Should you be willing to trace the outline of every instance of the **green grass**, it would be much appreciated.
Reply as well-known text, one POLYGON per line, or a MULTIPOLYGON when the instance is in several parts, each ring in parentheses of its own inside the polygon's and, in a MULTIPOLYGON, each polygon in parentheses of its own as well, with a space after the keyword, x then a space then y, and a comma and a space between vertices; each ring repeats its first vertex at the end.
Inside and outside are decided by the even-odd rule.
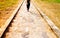
POLYGON ((17 3, 18 0, 4 0, 2 1, 0 0, 0 10, 2 10, 6 9, 6 8, 11 6, 17 3))
POLYGON ((42 1, 51 2, 54 3, 52 2, 59 3, 60 3, 60 0, 41 0, 42 1))

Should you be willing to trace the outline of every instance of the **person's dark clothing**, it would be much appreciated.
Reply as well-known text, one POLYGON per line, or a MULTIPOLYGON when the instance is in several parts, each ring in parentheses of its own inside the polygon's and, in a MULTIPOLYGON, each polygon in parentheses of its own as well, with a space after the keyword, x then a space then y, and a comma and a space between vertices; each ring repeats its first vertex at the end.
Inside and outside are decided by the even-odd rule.
POLYGON ((27 3, 30 3, 30 0, 27 0, 27 3))
POLYGON ((30 4, 30 0, 27 0, 27 9, 29 12, 30 4))
POLYGON ((27 5, 27 9, 28 11, 30 7, 30 3, 28 3, 27 5))

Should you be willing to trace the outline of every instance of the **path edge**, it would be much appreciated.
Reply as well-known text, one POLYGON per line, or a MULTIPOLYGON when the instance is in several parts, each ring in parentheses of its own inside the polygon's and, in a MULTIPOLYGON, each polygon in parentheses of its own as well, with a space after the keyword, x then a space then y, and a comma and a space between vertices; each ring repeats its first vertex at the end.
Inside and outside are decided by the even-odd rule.
POLYGON ((38 8, 36 3, 33 2, 35 1, 32 1, 34 6, 35 6, 35 7, 39 12, 40 14, 45 20, 51 28, 59 38, 60 38, 60 29, 53 23, 51 19, 50 20, 46 14, 44 14, 44 13, 40 8, 39 10, 39 6, 38 8))
POLYGON ((14 17, 19 9, 22 5, 24 1, 24 0, 22 2, 18 4, 17 8, 15 9, 13 13, 9 18, 8 20, 7 18, 7 20, 3 26, 3 27, 0 28, 0 38, 1 38, 4 32, 10 23, 11 21, 14 17))

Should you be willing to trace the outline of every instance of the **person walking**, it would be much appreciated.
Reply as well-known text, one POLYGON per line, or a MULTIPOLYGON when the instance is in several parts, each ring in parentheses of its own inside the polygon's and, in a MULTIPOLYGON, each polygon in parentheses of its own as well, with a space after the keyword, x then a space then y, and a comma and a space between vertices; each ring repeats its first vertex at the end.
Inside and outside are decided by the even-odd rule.
POLYGON ((27 11, 29 11, 30 5, 30 0, 27 0, 27 11))

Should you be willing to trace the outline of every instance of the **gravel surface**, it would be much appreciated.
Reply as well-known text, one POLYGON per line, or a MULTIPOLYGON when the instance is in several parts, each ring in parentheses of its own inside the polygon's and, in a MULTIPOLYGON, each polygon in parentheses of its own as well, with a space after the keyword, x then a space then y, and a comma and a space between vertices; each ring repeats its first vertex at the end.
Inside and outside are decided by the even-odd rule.
POLYGON ((28 13, 26 6, 26 0, 25 1, 22 6, 15 18, 8 29, 8 31, 4 34, 4 38, 57 38, 57 37, 48 25, 40 15, 39 13, 33 5, 31 2, 31 4, 30 11, 28 13))

